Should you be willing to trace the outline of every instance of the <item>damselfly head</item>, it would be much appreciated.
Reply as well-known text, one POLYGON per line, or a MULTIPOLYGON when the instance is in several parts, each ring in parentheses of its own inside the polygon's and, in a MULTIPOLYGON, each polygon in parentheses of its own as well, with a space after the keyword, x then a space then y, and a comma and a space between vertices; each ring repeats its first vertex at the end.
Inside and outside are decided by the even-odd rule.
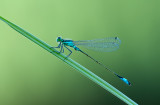
POLYGON ((61 42, 62 40, 62 38, 61 37, 57 37, 57 42, 61 42))

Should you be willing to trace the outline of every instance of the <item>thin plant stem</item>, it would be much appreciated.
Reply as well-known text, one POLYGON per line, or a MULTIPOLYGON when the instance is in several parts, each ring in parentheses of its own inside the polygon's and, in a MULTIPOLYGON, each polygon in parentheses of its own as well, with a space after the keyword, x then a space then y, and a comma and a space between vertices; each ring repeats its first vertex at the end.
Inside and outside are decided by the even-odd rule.
POLYGON ((132 105, 138 105, 137 103, 132 100, 124 94, 108 83, 92 72, 86 68, 70 58, 68 58, 64 60, 64 59, 66 56, 64 54, 60 53, 59 54, 57 50, 52 48, 51 50, 51 47, 53 47, 36 37, 30 33, 26 31, 20 27, 16 25, 11 22, 0 16, 0 20, 1 20, 7 24, 12 28, 21 34, 35 43, 41 47, 46 50, 50 53, 54 55, 60 59, 64 62, 72 67, 76 70, 80 72, 82 74, 90 79, 102 87, 106 90, 108 91, 123 101, 127 104, 132 105))

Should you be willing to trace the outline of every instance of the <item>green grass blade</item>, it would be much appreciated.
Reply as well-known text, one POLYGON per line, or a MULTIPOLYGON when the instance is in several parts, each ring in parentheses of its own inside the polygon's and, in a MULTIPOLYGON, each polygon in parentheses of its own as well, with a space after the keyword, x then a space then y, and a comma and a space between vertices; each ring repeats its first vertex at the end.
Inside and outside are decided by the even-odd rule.
POLYGON ((84 75, 102 87, 120 99, 126 103, 130 105, 139 105, 121 92, 105 81, 96 75, 86 68, 81 65, 70 58, 67 58, 65 61, 64 59, 66 56, 64 54, 58 53, 56 49, 51 49, 52 46, 49 45, 36 37, 30 33, 26 31, 20 27, 14 24, 0 16, 0 20, 4 21, 7 24, 12 28, 23 35, 24 36, 40 46, 49 52, 65 62, 66 63, 71 66, 84 75))

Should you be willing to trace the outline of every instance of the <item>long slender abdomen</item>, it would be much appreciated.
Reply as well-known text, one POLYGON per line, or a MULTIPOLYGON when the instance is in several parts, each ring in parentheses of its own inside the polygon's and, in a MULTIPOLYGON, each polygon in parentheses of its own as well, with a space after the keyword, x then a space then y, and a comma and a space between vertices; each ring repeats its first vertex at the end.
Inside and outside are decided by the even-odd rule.
MULTIPOLYGON (((113 71, 111 70, 101 63, 90 56, 78 48, 80 50, 77 50, 81 52, 93 60, 97 63, 104 67, 106 69, 110 71, 120 79, 128 85, 131 85, 131 83, 125 78, 121 76, 120 76, 113 71)), ((77 47, 76 46, 76 48, 77 48, 77 47)))

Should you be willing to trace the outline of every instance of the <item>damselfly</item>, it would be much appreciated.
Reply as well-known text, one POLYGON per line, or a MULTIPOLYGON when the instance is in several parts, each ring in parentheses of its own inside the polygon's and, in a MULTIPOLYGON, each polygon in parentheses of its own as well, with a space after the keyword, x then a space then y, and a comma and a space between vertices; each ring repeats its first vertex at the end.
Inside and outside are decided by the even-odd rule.
POLYGON ((60 37, 58 37, 57 40, 58 43, 59 41, 59 45, 56 47, 51 47, 54 48, 60 48, 59 54, 60 53, 64 53, 64 47, 70 51, 70 52, 65 59, 70 56, 72 52, 68 47, 68 46, 73 48, 77 51, 79 51, 86 55, 87 56, 100 65, 103 66, 103 67, 111 72, 119 78, 124 82, 129 85, 131 85, 131 83, 125 78, 119 75, 113 71, 108 68, 104 65, 98 61, 96 60, 92 57, 83 51, 79 48, 76 46, 80 46, 80 45, 92 50, 98 51, 109 52, 114 51, 118 49, 120 44, 121 44, 121 40, 117 37, 110 37, 102 39, 87 40, 81 41, 76 41, 63 39, 60 37))

